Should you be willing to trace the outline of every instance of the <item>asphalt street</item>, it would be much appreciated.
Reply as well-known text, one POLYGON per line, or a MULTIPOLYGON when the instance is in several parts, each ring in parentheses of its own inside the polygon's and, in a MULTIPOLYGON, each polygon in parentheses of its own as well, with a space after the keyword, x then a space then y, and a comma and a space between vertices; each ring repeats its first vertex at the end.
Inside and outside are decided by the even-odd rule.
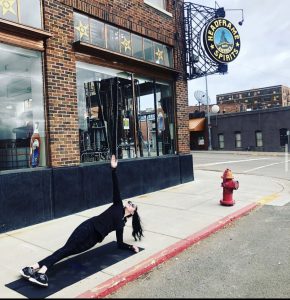
MULTIPOLYGON (((136 280, 128 284, 106 298, 290 298, 290 292, 290 233, 290 196, 288 201, 282 205, 274 201, 267 201, 260 207, 207 238, 195 244, 177 256, 164 263, 136 280)), ((250 154, 234 155, 209 153, 193 153, 195 169, 198 177, 199 170, 222 172, 226 168, 231 168, 237 180, 240 174, 247 174, 267 177, 281 184, 281 188, 289 186, 289 172, 285 166, 285 156, 262 155, 256 156, 250 154)))
POLYGON ((149 273, 130 283, 107 298, 240 298, 290 298, 290 247, 290 224, 289 220, 290 208, 289 204, 282 207, 266 205, 254 211, 214 234, 189 248, 176 257, 159 266, 149 273))
POLYGON ((230 168, 234 174, 250 174, 290 180, 290 154, 281 152, 282 153, 240 152, 229 152, 229 153, 213 151, 199 152, 192 152, 193 157, 194 167, 195 170, 204 170, 219 171, 223 172, 226 167, 230 168))

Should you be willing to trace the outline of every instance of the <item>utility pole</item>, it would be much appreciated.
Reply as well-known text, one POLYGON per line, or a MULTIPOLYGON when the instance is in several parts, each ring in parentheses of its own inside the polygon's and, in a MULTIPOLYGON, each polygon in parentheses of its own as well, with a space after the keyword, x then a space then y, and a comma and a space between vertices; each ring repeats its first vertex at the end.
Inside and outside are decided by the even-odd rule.
POLYGON ((208 128, 208 150, 212 150, 211 133, 211 128, 210 113, 209 104, 208 87, 207 78, 207 74, 205 73, 206 89, 206 96, 207 100, 206 98, 207 104, 207 112, 208 128))

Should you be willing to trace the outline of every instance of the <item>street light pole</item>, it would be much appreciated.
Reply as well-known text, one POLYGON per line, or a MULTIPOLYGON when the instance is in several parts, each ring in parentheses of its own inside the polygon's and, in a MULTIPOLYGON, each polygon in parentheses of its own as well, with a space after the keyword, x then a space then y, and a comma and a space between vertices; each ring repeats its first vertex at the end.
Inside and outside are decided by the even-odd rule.
POLYGON ((208 125, 208 150, 212 150, 211 133, 211 126, 210 115, 209 102, 208 89, 207 78, 207 74, 205 74, 206 88, 207 107, 208 125))
POLYGON ((287 143, 285 145, 285 171, 287 174, 288 170, 288 156, 289 142, 290 130, 287 130, 287 143))

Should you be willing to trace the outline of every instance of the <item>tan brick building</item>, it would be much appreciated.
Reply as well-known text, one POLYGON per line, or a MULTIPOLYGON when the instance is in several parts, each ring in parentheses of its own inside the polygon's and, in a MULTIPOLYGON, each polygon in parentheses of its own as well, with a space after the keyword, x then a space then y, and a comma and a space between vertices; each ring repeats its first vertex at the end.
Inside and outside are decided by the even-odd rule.
POLYGON ((229 93, 222 94, 218 94, 216 97, 217 103, 220 107, 220 112, 228 113, 233 112, 251 111, 252 110, 280 107, 290 106, 290 88, 282 85, 278 85, 276 86, 272 86, 260 88, 246 90, 229 93))

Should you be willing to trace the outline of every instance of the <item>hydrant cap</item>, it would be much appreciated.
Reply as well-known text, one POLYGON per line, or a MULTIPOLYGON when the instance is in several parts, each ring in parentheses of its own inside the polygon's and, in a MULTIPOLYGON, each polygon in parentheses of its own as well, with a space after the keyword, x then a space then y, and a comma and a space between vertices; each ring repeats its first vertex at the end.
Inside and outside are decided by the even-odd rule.
POLYGON ((228 179, 233 179, 234 178, 231 170, 228 169, 225 175, 225 178, 228 179))

